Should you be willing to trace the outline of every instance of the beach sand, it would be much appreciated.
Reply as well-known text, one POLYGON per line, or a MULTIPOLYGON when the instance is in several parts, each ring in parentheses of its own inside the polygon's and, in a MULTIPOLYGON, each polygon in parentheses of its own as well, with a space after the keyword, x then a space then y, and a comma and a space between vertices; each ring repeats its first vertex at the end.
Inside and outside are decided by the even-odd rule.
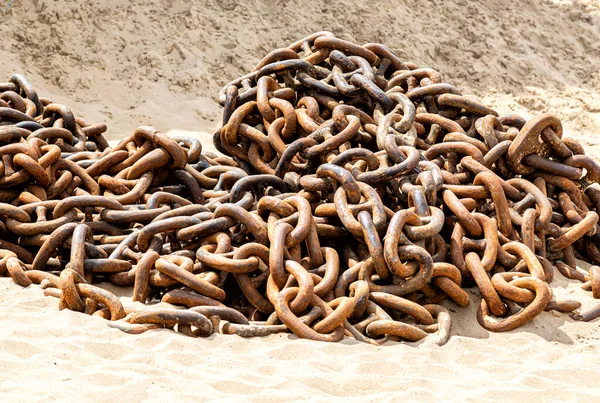
MULTIPOLYGON (((182 131, 202 139, 205 150, 212 150, 211 134, 218 126, 220 117, 215 98, 220 86, 251 68, 265 53, 311 32, 326 29, 350 40, 384 42, 408 59, 440 70, 447 81, 479 97, 502 113, 515 112, 527 117, 546 111, 562 118, 566 135, 581 140, 591 156, 600 157, 600 1, 537 1, 507 3, 499 0, 442 2, 433 0, 366 4, 357 0, 337 2, 227 1, 128 1, 83 1, 17 0, 3 13, 0 76, 7 78, 15 71, 26 75, 42 95, 68 105, 90 122, 108 122, 111 141, 129 135, 137 125, 148 124, 170 134, 182 131)), ((600 397, 600 332, 597 320, 590 323, 573 322, 568 315, 545 312, 526 325, 509 333, 491 334, 480 327, 475 319, 480 297, 476 290, 470 290, 471 305, 463 309, 449 302, 453 321, 450 342, 439 348, 431 336, 418 343, 391 343, 377 348, 347 339, 336 345, 306 341, 289 334, 250 339, 218 334, 205 339, 192 339, 167 330, 155 330, 133 336, 108 327, 105 320, 59 309, 57 299, 46 297, 37 285, 22 289, 7 278, 0 278, 0 401, 205 401, 216 400, 269 402, 282 401, 421 401, 598 401, 600 397)), ((557 297, 579 300, 584 311, 598 303, 575 282, 556 273, 552 288, 557 297)), ((121 290, 123 304, 131 307, 128 290, 121 290)))
MULTIPOLYGON (((450 342, 438 348, 432 335, 417 343, 389 343, 378 348, 348 339, 334 344, 306 341, 289 334, 247 339, 236 336, 217 334, 205 339, 193 339, 168 330, 156 330, 137 335, 130 335, 108 327, 105 320, 64 310, 59 312, 57 299, 43 296, 43 291, 34 285, 24 289, 14 285, 10 279, 2 278, 0 284, 0 395, 3 401, 107 401, 116 402, 147 401, 206 401, 217 400, 265 402, 294 401, 331 401, 339 397, 346 401, 457 401, 592 401, 600 399, 600 330, 597 323, 574 322, 567 315, 545 312, 526 325, 512 332, 495 334, 481 329, 475 318, 479 297, 478 292, 470 291, 471 305, 463 310, 449 303, 453 322, 450 342)), ((558 298, 569 298, 581 301, 585 310, 597 303, 574 283, 557 274, 552 286, 558 298)), ((130 298, 122 297, 124 305, 131 305, 130 298)))

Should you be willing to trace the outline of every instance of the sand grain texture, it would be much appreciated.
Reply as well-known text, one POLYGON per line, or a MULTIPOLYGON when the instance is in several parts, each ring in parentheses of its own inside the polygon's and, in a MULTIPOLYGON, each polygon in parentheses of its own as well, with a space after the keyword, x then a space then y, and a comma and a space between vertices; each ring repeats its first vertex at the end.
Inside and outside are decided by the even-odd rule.
POLYGON ((119 139, 140 124, 154 125, 159 129, 204 130, 211 131, 219 126, 220 112, 215 102, 218 90, 229 81, 248 71, 270 50, 287 45, 315 31, 329 30, 346 39, 361 43, 372 42, 384 43, 408 60, 439 70, 446 81, 476 95, 507 94, 518 104, 535 112, 548 109, 558 113, 579 131, 592 131, 600 126, 600 71, 600 5, 598 1, 529 0, 521 2, 456 0, 451 2, 439 0, 391 0, 387 2, 274 0, 235 1, 231 0, 158 0, 154 1, 132 0, 125 2, 118 0, 14 0, 12 7, 3 13, 0 75, 9 77, 15 70, 24 73, 43 94, 50 94, 57 102, 65 102, 91 121, 105 121, 109 126, 108 139, 119 139))
MULTIPOLYGON (((600 156, 600 1, 563 2, 547 1, 505 2, 500 0, 443 2, 439 0, 373 2, 345 1, 187 1, 97 0, 89 1, 17 0, 1 15, 0 76, 7 78, 15 71, 26 75, 42 95, 68 105, 91 122, 109 123, 108 139, 120 139, 141 124, 150 124, 163 131, 182 130, 201 138, 206 149, 212 149, 210 134, 219 126, 219 108, 215 101, 218 89, 229 80, 249 70, 265 53, 316 30, 331 30, 347 40, 384 42, 409 60, 438 69, 447 81, 482 98, 501 113, 515 112, 527 117, 546 111, 562 117, 566 135, 581 139, 593 157, 600 156)), ((470 291, 471 305, 463 310, 451 304, 453 324, 451 341, 440 349, 429 336, 424 342, 370 347, 347 339, 338 345, 310 342, 285 334, 253 340, 216 334, 207 339, 191 339, 163 329, 133 336, 108 327, 102 319, 57 309, 58 302, 33 285, 24 290, 5 277, 0 279, 0 400, 5 401, 177 401, 244 400, 260 402, 291 400, 330 401, 339 396, 345 401, 451 400, 456 402, 505 400, 596 401, 600 398, 600 332, 597 320, 588 324, 574 322, 565 314, 545 313, 516 331, 492 335, 479 326, 474 317, 480 297, 475 290, 470 291)), ((581 300, 584 311, 597 303, 573 281, 567 281, 557 272, 552 287, 558 297, 581 300)))
MULTIPOLYGON (((23 290, 4 277, 0 282, 0 394, 4 401, 44 401, 51 399, 73 401, 83 397, 90 401, 201 401, 220 400, 261 402, 299 400, 328 402, 343 396, 345 401, 397 401, 404 399, 424 401, 449 400, 459 402, 467 401, 516 400, 591 401, 600 397, 597 380, 600 375, 600 330, 597 325, 574 322, 564 314, 558 316, 545 312, 530 323, 515 331, 503 334, 491 334, 479 327, 475 319, 478 293, 470 292, 471 306, 452 312, 453 321, 452 336, 447 346, 438 347, 431 336, 419 343, 401 344, 392 343, 381 347, 368 346, 349 339, 333 344, 306 341, 289 334, 249 339, 226 335, 214 335, 206 339, 192 339, 167 330, 154 330, 135 336, 107 327, 105 320, 68 311, 58 311, 56 299, 45 297, 36 285, 23 290)), ((595 303, 590 296, 558 274, 553 284, 557 296, 575 298, 584 302, 584 310, 595 303)), ((129 298, 122 298, 125 305, 130 304, 129 298)))

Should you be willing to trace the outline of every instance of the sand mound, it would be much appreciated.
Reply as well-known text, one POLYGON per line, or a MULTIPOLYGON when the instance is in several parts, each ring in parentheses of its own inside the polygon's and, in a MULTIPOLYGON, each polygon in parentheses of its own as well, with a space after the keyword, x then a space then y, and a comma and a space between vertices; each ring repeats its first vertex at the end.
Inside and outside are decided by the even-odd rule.
POLYGON ((101 0, 88 1, 16 0, 4 15, 0 31, 3 37, 1 75, 7 77, 16 70, 21 71, 45 94, 58 94, 57 101, 66 100, 88 119, 109 123, 109 138, 120 138, 142 122, 161 129, 210 130, 218 126, 219 110, 214 101, 218 90, 225 83, 247 71, 271 49, 284 46, 312 32, 329 29, 342 38, 364 43, 373 41, 386 44, 407 59, 442 72, 446 81, 481 96, 493 93, 507 93, 526 109, 537 111, 542 108, 554 111, 577 108, 584 112, 575 117, 570 111, 561 112, 561 118, 576 117, 580 122, 572 128, 593 130, 599 127, 600 98, 590 95, 600 89, 600 9, 597 1, 577 2, 540 1, 506 2, 498 0, 445 2, 432 0, 400 2, 320 1, 247 1, 213 0, 200 3, 188 0, 129 1, 101 0), (544 89, 543 100, 539 98, 539 89, 544 89))

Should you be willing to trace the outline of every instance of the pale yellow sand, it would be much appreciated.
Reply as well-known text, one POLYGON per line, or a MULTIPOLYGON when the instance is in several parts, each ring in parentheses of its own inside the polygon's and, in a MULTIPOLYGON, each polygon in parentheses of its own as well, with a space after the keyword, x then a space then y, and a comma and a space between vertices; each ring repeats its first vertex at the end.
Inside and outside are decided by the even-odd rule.
MULTIPOLYGON (((33 285, 24 290, 3 277, 0 281, 0 394, 3 401, 85 400, 98 401, 204 401, 222 399, 262 402, 289 400, 331 401, 338 397, 345 397, 344 401, 433 401, 444 399, 456 401, 516 400, 525 401, 592 401, 600 398, 600 333, 597 322, 585 324, 571 321, 566 314, 558 315, 545 312, 528 325, 510 333, 490 334, 479 327, 475 319, 477 293, 471 293, 471 306, 452 313, 453 323, 451 339, 447 345, 438 348, 430 337, 419 343, 390 344, 380 347, 369 346, 347 339, 341 343, 329 344, 300 340, 289 334, 250 339, 218 334, 205 339, 192 339, 167 330, 150 331, 140 335, 129 335, 108 327, 104 320, 67 311, 58 312, 56 299, 43 296, 42 290, 33 285)), ((573 282, 565 289, 566 281, 559 273, 553 285, 557 296, 575 298, 583 302, 586 309, 594 304, 589 294, 578 289, 573 282)), ((121 298, 127 306, 128 298, 121 298)))
MULTIPOLYGON (((110 140, 120 139, 141 124, 152 124, 162 131, 183 130, 201 138, 209 151, 211 134, 219 123, 219 109, 213 99, 222 84, 251 68, 263 54, 316 30, 329 29, 347 39, 384 42, 418 64, 439 69, 448 81, 483 98, 502 113, 512 111, 528 116, 546 111, 558 114, 563 120, 567 134, 586 142, 590 155, 600 156, 600 29, 599 0, 506 2, 499 0, 441 2, 430 0, 415 2, 309 1, 206 1, 176 0, 86 1, 16 0, 8 12, 1 13, 0 79, 7 79, 14 71, 26 74, 42 95, 68 105, 91 122, 108 122, 110 140)), ((35 285, 23 290, 5 278, 0 279, 0 401, 168 401, 247 400, 261 402, 289 400, 332 401, 436 401, 599 401, 600 347, 599 320, 588 324, 574 322, 565 314, 544 313, 524 327, 506 334, 488 334, 474 320, 479 295, 472 291, 470 308, 453 311, 452 337, 446 346, 439 348, 429 338, 420 343, 372 347, 347 340, 337 344, 306 342, 288 334, 255 339, 218 335, 205 339, 192 339, 164 330, 133 336, 108 327, 104 320, 57 309, 57 300, 45 297, 35 285)), ((552 285, 558 297, 581 300, 584 310, 599 302, 557 273, 552 285)))

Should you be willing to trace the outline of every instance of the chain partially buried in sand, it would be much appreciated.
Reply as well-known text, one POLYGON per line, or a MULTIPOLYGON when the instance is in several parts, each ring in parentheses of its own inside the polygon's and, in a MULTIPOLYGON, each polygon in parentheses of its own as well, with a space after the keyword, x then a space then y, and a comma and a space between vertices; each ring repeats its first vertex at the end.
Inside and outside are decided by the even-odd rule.
MULTIPOLYGON (((18 285, 42 284, 46 294, 60 299, 59 307, 104 317, 110 325, 134 334, 164 326, 190 336, 206 336, 218 332, 251 337, 291 331, 302 338, 339 342, 345 335, 374 345, 393 340, 417 341, 434 332, 440 345, 449 340, 451 316, 445 306, 470 304, 464 288, 476 286, 482 294, 477 320, 489 331, 509 331, 527 323, 546 309, 570 313, 581 306, 577 301, 555 301, 550 285, 556 269, 600 297, 600 268, 593 266, 587 272, 576 268, 576 258, 594 264, 600 263, 598 220, 600 167, 574 139, 563 138, 560 120, 547 114, 528 121, 516 115, 501 115, 446 83, 437 71, 405 62, 382 44, 357 45, 322 31, 269 54, 248 74, 224 86, 219 99, 224 108, 222 127, 214 136, 215 146, 229 158, 203 152, 198 139, 167 136, 149 127, 141 127, 112 149, 104 139, 105 125, 89 125, 65 106, 40 97, 23 77, 16 75, 0 87, 0 274, 8 273, 18 285), (100 286, 101 281, 132 288, 132 299, 148 305, 148 309, 127 312, 115 295, 100 286)), ((600 315, 598 308, 572 318, 587 321, 600 315)))

